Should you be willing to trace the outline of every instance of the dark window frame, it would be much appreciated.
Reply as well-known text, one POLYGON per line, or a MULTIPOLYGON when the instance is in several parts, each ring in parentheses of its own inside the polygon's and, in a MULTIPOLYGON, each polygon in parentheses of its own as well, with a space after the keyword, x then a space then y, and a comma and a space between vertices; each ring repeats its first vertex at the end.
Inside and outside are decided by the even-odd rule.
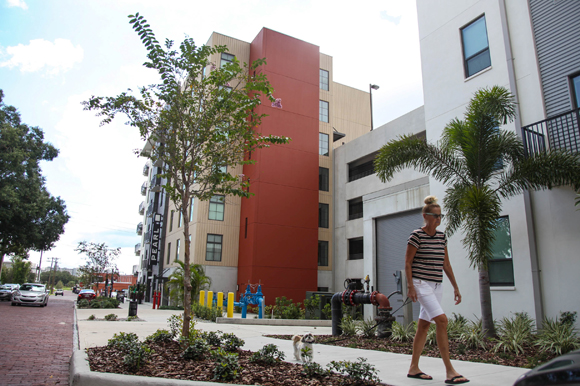
POLYGON ((328 267, 329 265, 329 242, 324 240, 319 240, 318 243, 318 266, 321 267, 328 267))
POLYGON ((329 192, 329 168, 319 167, 319 191, 322 191, 329 192))
POLYGON ((208 217, 209 220, 218 221, 224 221, 225 215, 225 195, 215 195, 210 198, 209 204, 208 217), (222 206, 221 216, 221 220, 219 217, 220 211, 216 209, 222 206), (216 218, 212 218, 212 213, 213 213, 216 218), (217 200, 216 197, 220 197, 217 200))
POLYGON ((227 64, 232 63, 235 58, 235 55, 229 53, 223 52, 220 57, 220 68, 227 64))
POLYGON ((464 71, 465 78, 471 77, 477 74, 486 69, 491 67, 491 56, 489 42, 489 34, 487 30, 487 23, 486 18, 484 13, 478 17, 467 24, 460 29, 460 34, 462 46, 462 55, 463 59, 464 71), (487 45, 486 47, 472 54, 466 58, 465 47, 466 49, 464 32, 465 31, 476 23, 483 18, 485 29, 487 45), (489 59, 489 65, 471 73, 469 69, 469 62, 474 60, 486 53, 487 51, 488 61, 489 59))
POLYGON ((205 261, 213 261, 220 262, 222 261, 223 243, 223 235, 215 234, 209 234, 208 232, 206 240, 206 252, 205 261), (210 245, 212 246, 219 245, 219 259, 216 259, 215 257, 217 253, 215 247, 212 247, 210 251, 210 245), (217 242, 213 238, 210 242, 210 236, 217 237, 219 237, 219 242, 217 242), (207 259, 210 255, 211 253, 212 259, 207 259))
POLYGON ((501 216, 499 220, 500 221, 503 219, 508 221, 509 232, 509 236, 510 258, 499 258, 495 259, 493 258, 488 261, 488 272, 490 284, 491 287, 511 287, 515 286, 515 281, 513 265, 513 244, 511 241, 511 224, 509 220, 509 216, 501 216), (505 281, 497 280, 493 278, 493 272, 496 267, 502 267, 500 270, 505 273, 511 271, 511 280, 505 281))
POLYGON ((360 260, 364 259, 364 238, 362 237, 356 237, 358 238, 354 238, 348 239, 348 255, 347 259, 350 260, 360 260))
POLYGON ((348 200, 348 220, 353 220, 358 219, 363 217, 363 213, 364 209, 363 204, 362 197, 359 197, 354 199, 348 200))
POLYGON ((329 204, 325 203, 319 203, 319 220, 318 224, 319 228, 323 228, 328 229, 329 227, 329 211, 330 207, 329 204))
POLYGON ((175 261, 179 261, 180 249, 180 239, 177 239, 176 244, 176 250, 175 257, 175 261))
POLYGON ((167 246, 167 264, 170 264, 171 252, 171 242, 169 242, 167 246))

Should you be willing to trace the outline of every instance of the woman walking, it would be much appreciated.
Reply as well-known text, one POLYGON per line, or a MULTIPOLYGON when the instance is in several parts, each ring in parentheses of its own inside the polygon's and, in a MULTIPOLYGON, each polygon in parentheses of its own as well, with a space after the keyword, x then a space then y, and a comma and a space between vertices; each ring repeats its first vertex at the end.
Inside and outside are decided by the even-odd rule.
POLYGON ((432 377, 422 372, 419 367, 419 360, 425 344, 430 324, 435 322, 437 344, 446 369, 446 384, 462 384, 470 381, 456 372, 451 363, 449 355, 449 347, 447 331, 448 320, 441 307, 443 271, 445 273, 454 289, 454 297, 456 306, 461 302, 461 296, 450 263, 447 250, 447 240, 444 233, 436 229, 440 225, 442 217, 441 208, 437 203, 437 197, 429 196, 424 199, 425 204, 422 211, 425 223, 423 227, 412 232, 408 240, 405 261, 405 270, 408 286, 408 297, 414 302, 418 301, 421 305, 416 334, 414 339, 411 365, 407 377, 428 380, 432 380, 432 377))

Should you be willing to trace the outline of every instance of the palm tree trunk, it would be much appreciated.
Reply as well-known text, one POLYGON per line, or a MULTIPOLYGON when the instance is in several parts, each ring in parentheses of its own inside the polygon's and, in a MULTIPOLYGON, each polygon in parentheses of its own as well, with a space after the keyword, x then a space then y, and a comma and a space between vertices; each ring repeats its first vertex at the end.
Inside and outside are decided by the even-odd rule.
POLYGON ((490 285, 488 269, 481 264, 480 264, 478 268, 479 280, 480 302, 482 322, 482 328, 485 332, 485 336, 489 338, 491 337, 495 337, 496 333, 493 321, 492 305, 491 298, 490 285))

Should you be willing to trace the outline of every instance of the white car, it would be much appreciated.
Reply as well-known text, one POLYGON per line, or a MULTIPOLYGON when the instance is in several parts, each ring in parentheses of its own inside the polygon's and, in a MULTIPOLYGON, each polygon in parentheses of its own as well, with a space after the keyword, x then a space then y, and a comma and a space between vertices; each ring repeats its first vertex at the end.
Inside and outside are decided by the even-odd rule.
POLYGON ((43 307, 47 306, 49 295, 46 289, 45 285, 38 283, 26 283, 21 285, 19 289, 13 294, 11 305, 13 306, 25 304, 32 305, 37 305, 43 307))
POLYGON ((60 296, 64 296, 64 290, 62 289, 56 289, 55 292, 55 296, 62 295, 60 296))

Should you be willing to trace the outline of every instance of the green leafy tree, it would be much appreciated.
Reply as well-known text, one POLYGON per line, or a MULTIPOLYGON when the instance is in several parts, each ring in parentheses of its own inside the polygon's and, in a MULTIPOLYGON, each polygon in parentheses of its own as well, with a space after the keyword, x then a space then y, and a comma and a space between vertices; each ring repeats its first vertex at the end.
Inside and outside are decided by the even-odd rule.
POLYGON ((15 107, 4 105, 3 100, 3 93, 0 89, 0 209, 0 268, 1 272, 4 255, 15 254, 25 255, 28 250, 42 251, 52 248, 63 232, 69 218, 64 201, 50 195, 45 186, 45 180, 41 173, 40 161, 52 161, 58 154, 58 150, 50 144, 45 142, 42 130, 37 127, 31 127, 21 122, 20 115, 15 107))
POLYGON ((580 160, 577 154, 560 151, 547 151, 525 157, 523 143, 514 132, 501 129, 501 125, 513 121, 516 113, 516 104, 513 96, 506 88, 496 86, 478 90, 468 105, 464 120, 454 119, 445 127, 441 140, 436 146, 412 136, 404 136, 385 145, 378 154, 375 165, 379 178, 384 182, 389 180, 395 172, 412 167, 448 185, 443 202, 447 215, 446 234, 451 235, 461 228, 465 235, 462 242, 467 251, 471 266, 478 270, 482 320, 487 336, 495 336, 493 321, 488 268, 488 262, 491 258, 495 232, 501 212, 502 201, 530 189, 535 190, 570 184, 577 190, 580 186, 580 160))
POLYGON ((97 283, 97 290, 98 292, 99 283, 104 281, 103 275, 108 270, 117 270, 115 260, 121 252, 119 248, 110 248, 104 243, 98 243, 82 241, 80 242, 75 250, 80 254, 85 254, 86 261, 85 265, 79 268, 83 279, 87 286, 93 283, 97 283))
MULTIPOLYGON (((190 275, 191 294, 190 298, 194 301, 201 290, 207 289, 211 284, 211 278, 206 276, 204 266, 197 264, 191 264, 189 269, 190 275)), ((178 303, 182 304, 184 300, 184 292, 185 266, 183 261, 177 261, 179 267, 170 275, 168 283, 171 287, 170 295, 178 299, 178 303)))
POLYGON ((40 274, 40 282, 43 283, 48 284, 49 277, 52 275, 53 282, 63 281, 61 282, 66 283, 68 287, 73 286, 78 280, 78 278, 67 271, 62 271, 58 270, 55 272, 45 271, 40 274), (72 282, 72 285, 68 285, 68 284, 72 282))
MULTIPOLYGON (((138 97, 129 91, 114 97, 92 97, 84 103, 85 109, 98 111, 104 118, 102 124, 110 123, 117 114, 126 115, 129 125, 137 128, 150 150, 142 153, 154 162, 162 161, 164 171, 158 175, 170 181, 163 186, 184 220, 183 230, 185 243, 184 272, 186 277, 190 276, 189 214, 191 199, 208 200, 216 194, 249 197, 249 181, 242 175, 234 175, 226 171, 239 165, 250 164, 256 162, 244 156, 256 149, 289 142, 287 137, 261 136, 256 129, 266 115, 257 113, 255 109, 263 100, 273 102, 272 107, 281 108, 281 100, 273 97, 272 88, 264 72, 259 69, 267 64, 264 59, 257 60, 249 65, 240 63, 237 59, 223 65, 212 62, 228 49, 224 46, 196 46, 192 38, 187 38, 175 49, 173 41, 167 40, 163 46, 159 43, 146 20, 138 14, 130 16, 130 23, 139 35, 147 51, 147 60, 143 66, 158 71, 161 83, 140 88, 138 97)), ((191 282, 184 279, 184 318, 182 336, 188 336, 191 317, 191 282)))

